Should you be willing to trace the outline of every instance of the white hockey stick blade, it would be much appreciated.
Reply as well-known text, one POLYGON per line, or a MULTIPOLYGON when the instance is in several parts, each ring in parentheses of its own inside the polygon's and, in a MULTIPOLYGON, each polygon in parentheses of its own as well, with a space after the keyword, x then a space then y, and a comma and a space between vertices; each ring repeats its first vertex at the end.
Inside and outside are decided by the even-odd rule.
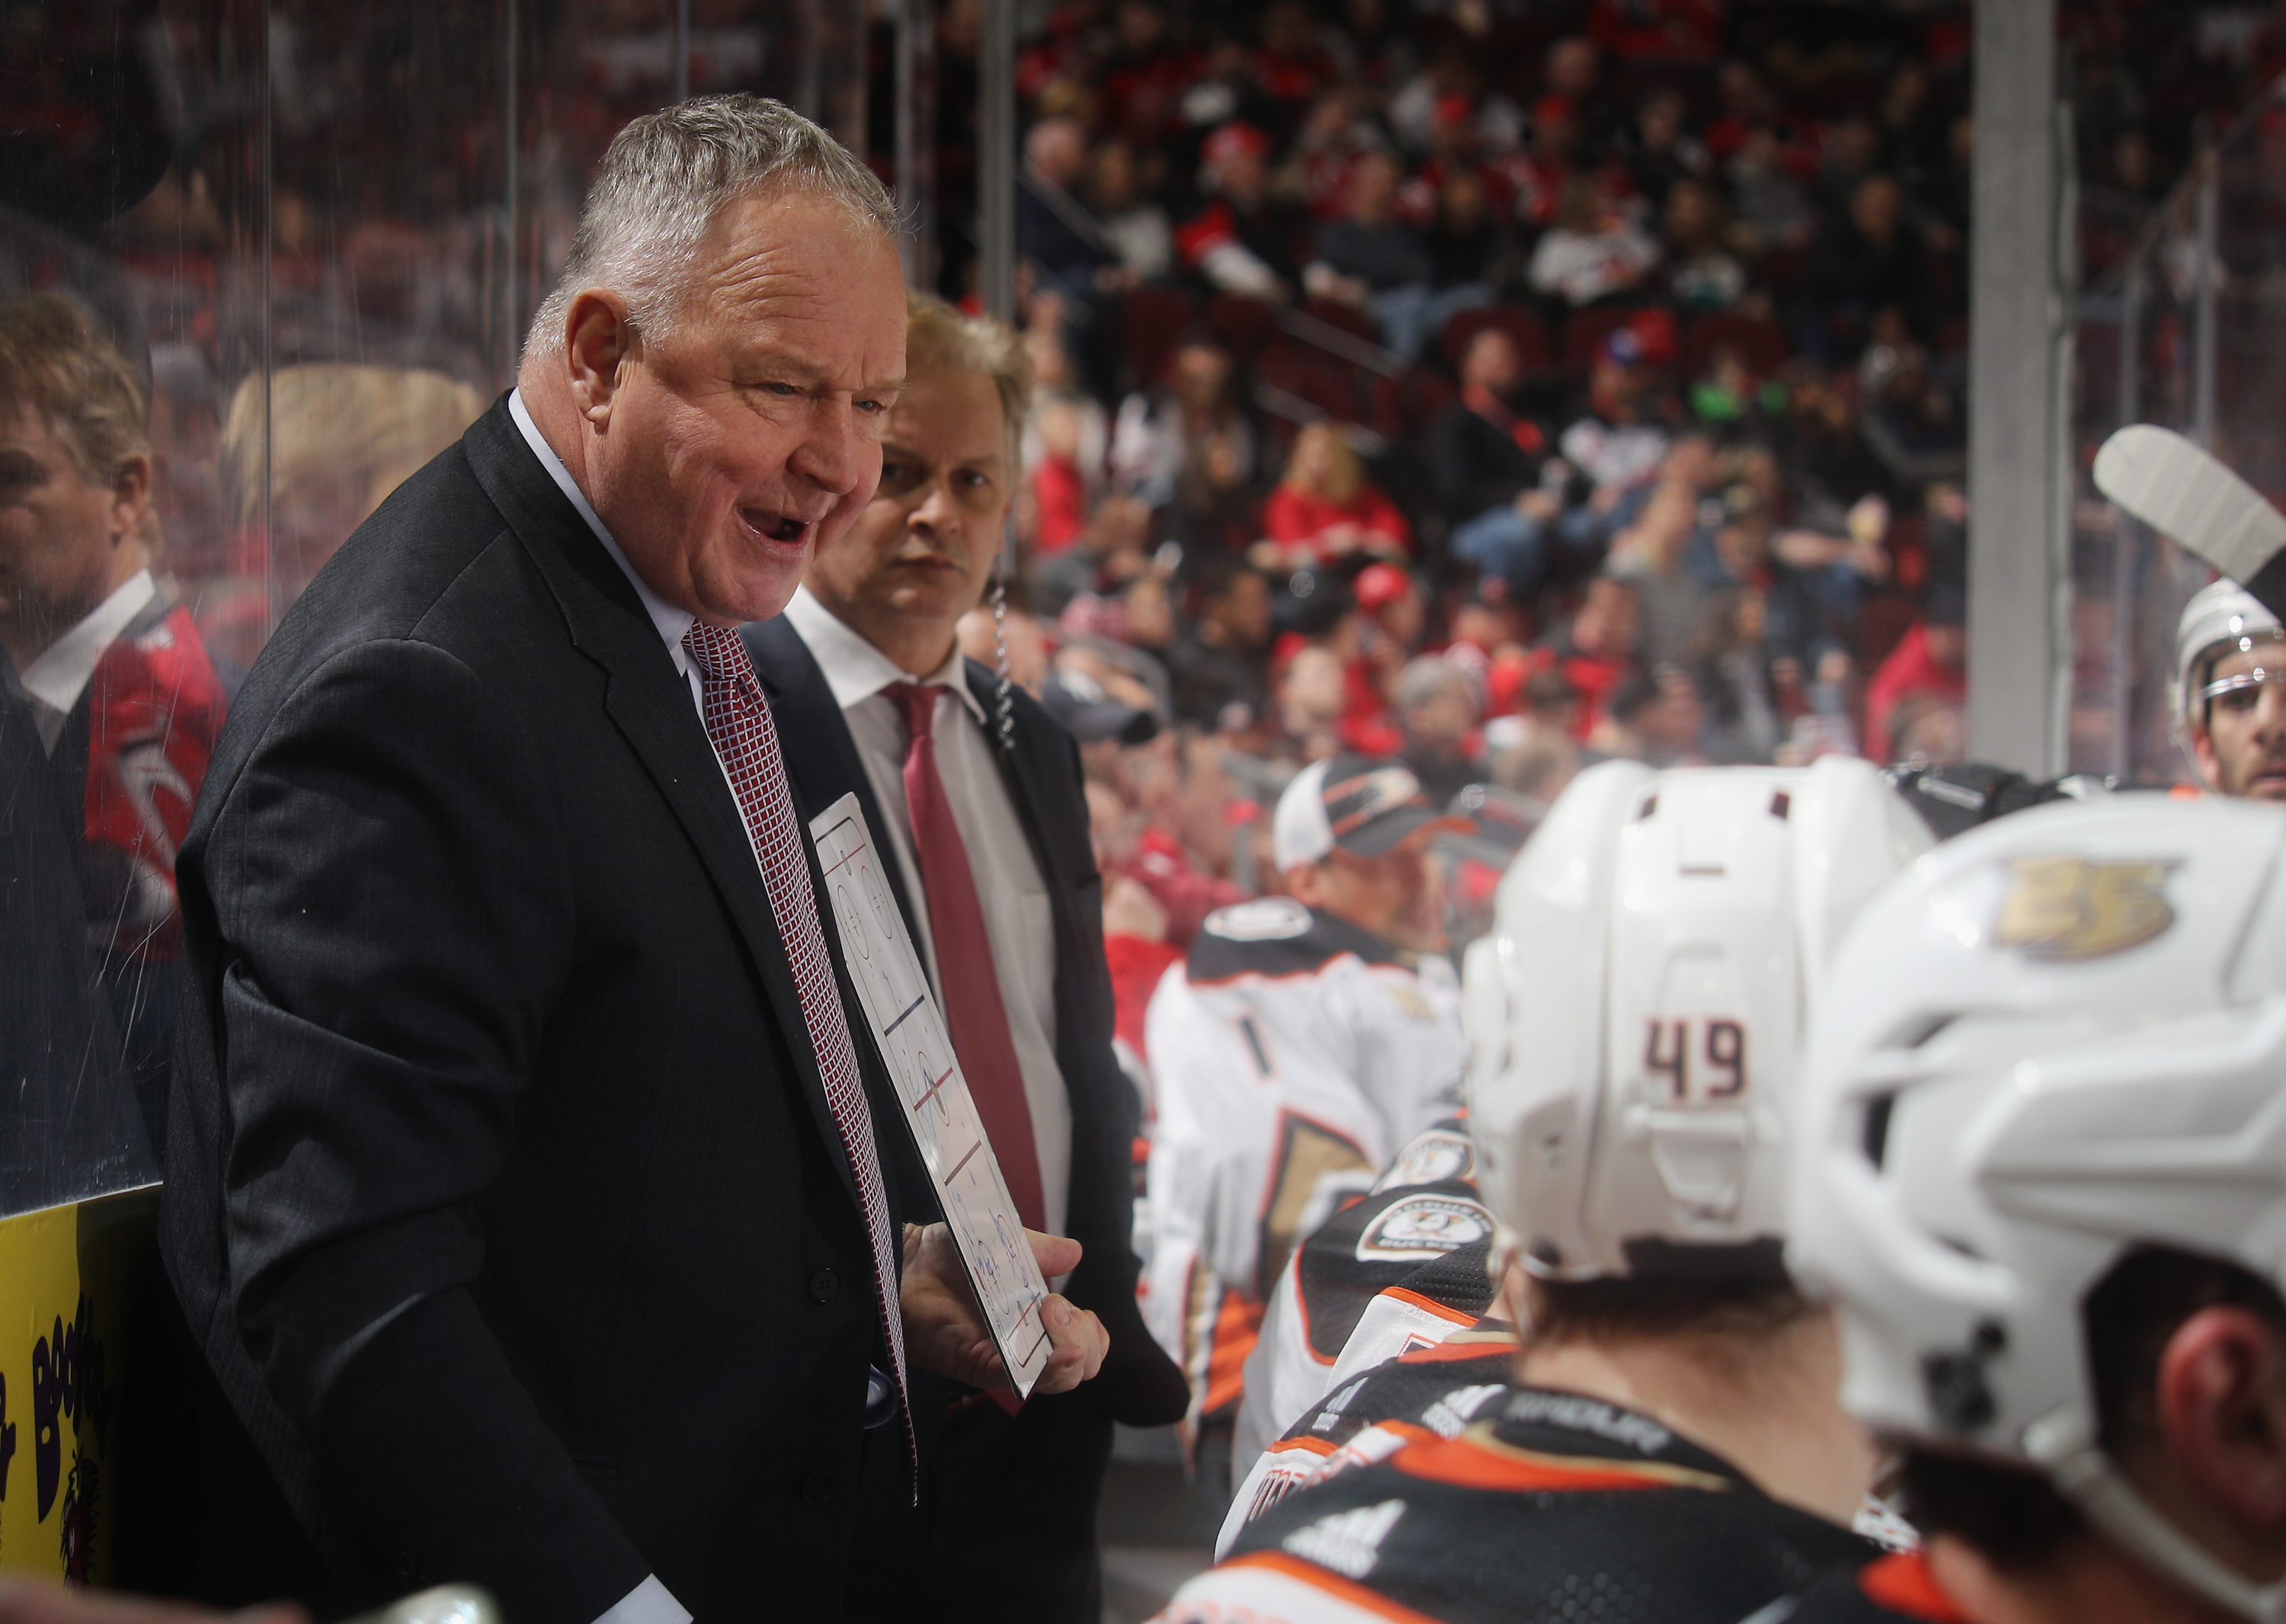
POLYGON ((2213 568, 2268 601, 2255 578, 2286 548, 2286 516, 2220 461, 2176 432, 2153 425, 2136 423, 2116 431, 2099 450, 2093 469, 2097 489, 2124 510, 2173 540, 2213 568))

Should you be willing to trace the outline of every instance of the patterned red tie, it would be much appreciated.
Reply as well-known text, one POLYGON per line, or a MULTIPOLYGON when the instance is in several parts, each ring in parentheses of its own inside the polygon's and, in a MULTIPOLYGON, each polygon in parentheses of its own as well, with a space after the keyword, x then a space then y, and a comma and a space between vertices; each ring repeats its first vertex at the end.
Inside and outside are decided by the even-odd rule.
POLYGON ((933 722, 941 686, 895 683, 882 690, 902 709, 910 740, 903 776, 918 868, 925 890, 949 1035, 1018 1213, 1028 1228, 1044 1230, 1045 1212, 1032 1122, 972 869, 938 770, 933 722))
POLYGON ((896 1238, 892 1235, 869 1108, 824 940, 774 723, 744 644, 735 633, 699 622, 686 634, 682 644, 699 671, 706 730, 732 787, 752 842, 799 992, 808 1034, 858 1191, 871 1248, 876 1299, 900 1399, 909 1462, 917 1462, 897 1284, 896 1238))

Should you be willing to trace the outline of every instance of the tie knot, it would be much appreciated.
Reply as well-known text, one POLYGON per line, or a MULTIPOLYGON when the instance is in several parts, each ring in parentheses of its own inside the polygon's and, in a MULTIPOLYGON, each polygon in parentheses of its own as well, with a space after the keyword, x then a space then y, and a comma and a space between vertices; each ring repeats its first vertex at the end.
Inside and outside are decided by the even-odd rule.
POLYGON ((937 697, 942 689, 937 684, 899 682, 888 685, 884 690, 901 709, 910 742, 933 736, 933 723, 937 697))
POLYGON ((744 649, 736 632, 696 620, 682 637, 682 646, 706 681, 717 682, 735 676, 744 649))

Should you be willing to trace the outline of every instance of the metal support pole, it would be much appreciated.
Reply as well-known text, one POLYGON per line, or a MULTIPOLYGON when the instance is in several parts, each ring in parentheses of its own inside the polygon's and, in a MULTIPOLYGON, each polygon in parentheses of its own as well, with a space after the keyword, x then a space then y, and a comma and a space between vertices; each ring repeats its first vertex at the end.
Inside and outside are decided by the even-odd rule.
POLYGON ((2045 777, 2064 770, 2069 674, 2067 403, 2071 292, 2062 277, 2069 222, 2064 218, 2053 0, 1976 0, 1974 55, 1975 145, 1972 233, 1969 501, 1968 745, 1973 756, 2045 777))
POLYGON ((978 195, 979 293, 988 313, 1012 323, 1016 319, 1016 254, 1015 228, 1016 129, 1014 91, 1014 0, 983 0, 983 22, 979 67, 979 118, 978 195))
POLYGON ((671 74, 673 103, 679 104, 690 96, 690 66, 691 43, 691 0, 674 0, 674 12, 672 35, 673 61, 671 74))
POLYGON ((905 225, 899 243, 906 282, 916 288, 933 289, 935 281, 934 132, 934 0, 903 0, 897 10, 895 28, 895 158, 897 199, 905 225))
POLYGON ((513 382, 517 368, 522 337, 521 311, 517 296, 520 207, 518 149, 519 55, 519 0, 503 0, 504 13, 502 125, 502 235, 499 287, 501 356, 499 387, 505 388, 513 382))
MULTIPOLYGON (((2109 657, 2111 670, 2111 774, 2122 785, 2133 781, 2133 654, 2140 614, 2134 590, 2135 567, 2141 543, 2140 526, 2122 509, 2114 517, 2111 634, 2109 657)), ((2119 349, 2116 422, 2122 426, 2140 421, 2140 337, 2144 292, 2140 271, 2130 269, 2122 289, 2117 332, 2119 349)))
POLYGON ((2195 223, 2196 255, 2193 367, 2192 437, 2203 448, 2213 450, 2217 407, 2218 302, 2220 287, 2218 154, 2211 147, 2201 152, 2196 161, 2197 183, 2195 223))

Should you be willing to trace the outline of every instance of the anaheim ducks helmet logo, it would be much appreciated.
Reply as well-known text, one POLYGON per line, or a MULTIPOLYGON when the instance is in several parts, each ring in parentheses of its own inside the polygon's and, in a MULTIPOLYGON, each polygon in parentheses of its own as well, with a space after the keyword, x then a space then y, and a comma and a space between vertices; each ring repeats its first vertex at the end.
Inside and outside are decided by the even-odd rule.
POLYGON ((2176 917, 2164 893, 2164 879, 2176 864, 2171 861, 2098 862, 2069 855, 2021 859, 2010 864, 2010 886, 1992 933, 1996 946, 2018 949, 2035 960, 2069 963, 2101 958, 2138 946, 2167 930, 2176 917))

